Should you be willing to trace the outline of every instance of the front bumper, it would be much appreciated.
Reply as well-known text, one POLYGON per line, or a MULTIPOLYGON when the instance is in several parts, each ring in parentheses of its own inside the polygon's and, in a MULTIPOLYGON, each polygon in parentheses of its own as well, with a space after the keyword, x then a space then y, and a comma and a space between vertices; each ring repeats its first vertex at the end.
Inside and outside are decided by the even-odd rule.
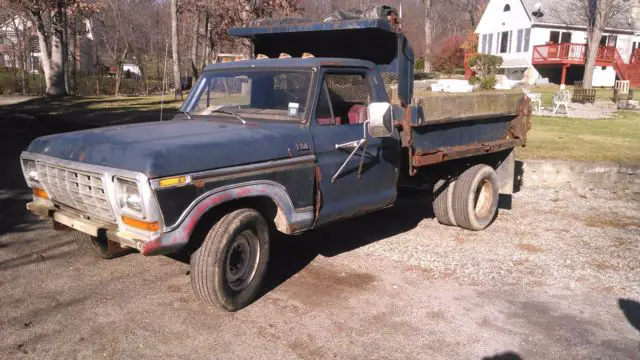
POLYGON ((165 242, 162 240, 172 233, 163 234, 154 239, 148 240, 143 240, 136 237, 136 235, 125 231, 120 231, 114 225, 98 221, 85 219, 77 214, 54 208, 35 202, 28 202, 26 208, 33 214, 43 219, 52 219, 55 230, 76 230, 94 237, 100 237, 117 243, 122 246, 137 249, 141 254, 146 256, 166 254, 179 250, 184 244, 176 241, 165 242))

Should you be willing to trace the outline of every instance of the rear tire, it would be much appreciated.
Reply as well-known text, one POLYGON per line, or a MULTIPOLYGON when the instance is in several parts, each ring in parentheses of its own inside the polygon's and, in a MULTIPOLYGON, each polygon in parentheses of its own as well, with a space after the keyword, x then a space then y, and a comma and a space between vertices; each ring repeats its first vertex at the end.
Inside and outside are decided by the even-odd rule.
POLYGON ((103 240, 81 232, 73 229, 72 236, 76 244, 81 251, 95 255, 103 259, 112 259, 123 255, 127 251, 117 246, 117 252, 112 244, 112 249, 109 249, 109 245, 108 240, 103 240))
POLYGON ((457 226, 453 212, 453 197, 455 180, 450 180, 440 179, 435 185, 433 191, 433 211, 439 223, 449 226, 457 226))
POLYGON ((497 176, 494 169, 484 164, 479 164, 468 169, 457 178, 453 194, 453 211, 456 223, 462 228, 475 231, 483 230, 491 224, 497 215, 499 192, 499 188, 497 176))
POLYGON ((269 227, 263 216, 254 209, 239 209, 224 216, 214 225, 205 238, 201 247, 191 255, 191 285, 197 297, 207 304, 228 311, 236 311, 248 305, 254 301, 260 290, 266 271, 269 254, 269 227))

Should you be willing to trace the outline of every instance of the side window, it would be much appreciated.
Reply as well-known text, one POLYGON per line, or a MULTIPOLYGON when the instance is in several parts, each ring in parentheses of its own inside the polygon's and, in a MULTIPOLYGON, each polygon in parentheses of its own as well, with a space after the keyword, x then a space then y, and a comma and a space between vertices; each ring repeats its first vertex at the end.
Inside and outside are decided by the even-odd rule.
POLYGON ((317 122, 321 125, 342 125, 359 124, 364 123, 367 119, 367 106, 371 100, 371 87, 365 72, 355 72, 353 73, 329 73, 325 74, 323 82, 323 90, 319 97, 316 112, 316 116, 317 122), (328 104, 328 111, 324 104, 328 104))

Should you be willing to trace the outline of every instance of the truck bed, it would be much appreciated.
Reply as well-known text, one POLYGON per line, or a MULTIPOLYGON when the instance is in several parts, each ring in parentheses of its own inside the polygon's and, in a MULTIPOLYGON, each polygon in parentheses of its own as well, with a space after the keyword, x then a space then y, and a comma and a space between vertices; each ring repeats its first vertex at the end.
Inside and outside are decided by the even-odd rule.
POLYGON ((442 96, 430 96, 418 102, 401 122, 403 130, 402 138, 404 146, 410 149, 412 167, 425 166, 459 158, 495 152, 526 145, 526 134, 530 126, 530 109, 529 100, 522 93, 512 92, 489 92, 485 93, 473 93, 453 94, 442 96))

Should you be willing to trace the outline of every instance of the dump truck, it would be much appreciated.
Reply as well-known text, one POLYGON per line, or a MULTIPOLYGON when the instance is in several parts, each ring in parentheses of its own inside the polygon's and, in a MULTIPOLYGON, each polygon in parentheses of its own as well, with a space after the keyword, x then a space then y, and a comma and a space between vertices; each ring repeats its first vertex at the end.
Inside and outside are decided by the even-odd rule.
POLYGON ((51 219, 56 230, 70 231, 79 246, 107 260, 135 250, 145 256, 178 253, 189 255, 191 284, 196 296, 207 304, 229 311, 239 310, 257 299, 269 265, 270 238, 278 233, 293 235, 394 205, 401 187, 432 188, 433 210, 440 224, 476 231, 486 229, 497 217, 499 197, 514 193, 514 148, 525 145, 531 108, 524 95, 486 92, 456 96, 413 98, 414 53, 404 34, 385 19, 355 19, 334 21, 270 23, 231 29, 229 34, 251 41, 253 58, 207 65, 177 115, 171 120, 107 127, 46 136, 33 140, 20 158, 25 179, 34 194, 26 209, 44 219, 51 219))

